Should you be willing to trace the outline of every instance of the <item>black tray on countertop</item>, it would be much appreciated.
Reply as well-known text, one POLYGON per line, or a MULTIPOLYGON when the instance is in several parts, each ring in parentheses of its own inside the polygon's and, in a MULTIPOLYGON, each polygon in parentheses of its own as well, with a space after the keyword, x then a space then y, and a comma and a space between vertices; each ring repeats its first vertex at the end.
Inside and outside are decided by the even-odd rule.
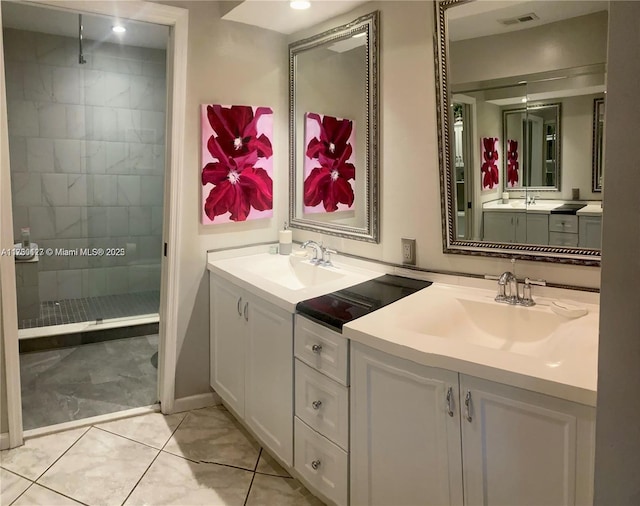
POLYGON ((325 326, 341 333, 343 325, 431 285, 432 282, 385 274, 379 277, 335 292, 299 302, 296 307, 297 312, 325 326))
POLYGON ((550 211, 550 214, 576 215, 577 211, 581 209, 587 205, 585 204, 564 204, 550 211))

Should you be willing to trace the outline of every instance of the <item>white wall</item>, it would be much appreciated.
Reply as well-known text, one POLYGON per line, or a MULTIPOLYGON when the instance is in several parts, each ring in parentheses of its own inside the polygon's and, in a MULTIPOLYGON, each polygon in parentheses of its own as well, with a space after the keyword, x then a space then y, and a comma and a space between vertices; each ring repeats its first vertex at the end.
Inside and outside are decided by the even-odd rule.
POLYGON ((640 181, 640 144, 638 140, 638 129, 640 125, 640 101, 636 98, 640 87, 640 2, 614 2, 610 4, 611 27, 609 41, 608 85, 606 119, 606 153, 607 173, 604 220, 598 387, 598 402, 596 432, 595 505, 640 505, 640 313, 638 309, 638 283, 640 277, 640 201, 637 194, 640 181))
POLYGON ((287 48, 284 36, 265 30, 238 23, 220 20, 219 2, 187 2, 175 0, 167 3, 189 10, 186 140, 184 162, 184 177, 181 182, 183 207, 180 211, 180 269, 177 301, 169 301, 178 304, 178 357, 176 387, 177 398, 209 391, 209 304, 206 250, 266 241, 276 241, 278 230, 287 218, 288 185, 288 79, 288 63, 287 48), (270 219, 206 226, 201 225, 200 204, 200 105, 209 103, 244 105, 269 106, 274 110, 274 217, 270 219))

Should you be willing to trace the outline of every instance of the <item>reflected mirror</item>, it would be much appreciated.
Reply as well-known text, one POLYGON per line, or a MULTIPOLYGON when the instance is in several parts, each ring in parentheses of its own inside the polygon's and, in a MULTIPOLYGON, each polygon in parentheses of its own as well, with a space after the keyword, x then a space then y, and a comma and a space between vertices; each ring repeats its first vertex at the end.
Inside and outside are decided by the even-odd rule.
POLYGON ((378 101, 377 26, 378 12, 374 12, 313 37, 290 44, 290 223, 292 227, 378 243, 377 133, 378 101))
POLYGON ((608 6, 607 1, 491 1, 443 0, 436 3, 438 111, 444 251, 450 253, 493 255, 584 264, 599 264, 602 205, 602 194, 597 184, 602 178, 602 147, 605 114, 597 109, 605 94, 608 6))

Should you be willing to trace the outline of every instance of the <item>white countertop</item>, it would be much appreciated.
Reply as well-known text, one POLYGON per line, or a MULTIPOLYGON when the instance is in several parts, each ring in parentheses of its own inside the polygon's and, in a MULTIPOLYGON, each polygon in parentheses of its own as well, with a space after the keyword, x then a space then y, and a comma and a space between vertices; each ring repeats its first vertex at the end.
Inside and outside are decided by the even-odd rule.
MULTIPOLYGON (((284 277, 293 275, 289 268, 290 256, 286 255, 270 254, 250 249, 246 250, 236 250, 234 256, 216 259, 216 254, 210 253, 208 257, 207 270, 235 284, 261 298, 287 311, 294 313, 298 302, 342 289, 382 275, 386 271, 382 267, 370 262, 358 262, 362 265, 353 265, 342 257, 336 257, 333 262, 335 267, 322 267, 308 265, 307 273, 310 269, 320 271, 319 274, 327 274, 327 281, 310 286, 296 286, 275 282, 273 277, 280 274, 284 277)), ((304 258, 293 262, 299 261, 309 263, 304 258)))
POLYGON ((577 216, 593 216, 602 217, 603 209, 601 203, 595 204, 589 204, 583 208, 577 211, 577 216))
MULTIPOLYGON (((486 303, 493 300, 495 291, 433 283, 435 284, 392 304, 346 324, 343 329, 344 337, 398 357, 429 366, 446 369, 538 392, 592 406, 596 405, 599 306, 595 304, 583 303, 578 304, 588 309, 588 314, 579 318, 570 320, 549 337, 535 343, 518 343, 522 348, 536 351, 516 352, 486 347, 466 340, 438 337, 415 330, 417 320, 423 319, 430 307, 436 307, 440 304, 444 294, 455 297, 458 293, 465 298, 471 296, 486 303)), ((506 307, 518 311, 531 311, 534 325, 536 311, 549 311, 550 298, 536 297, 534 289, 534 298, 538 304, 534 308, 506 307)))
MULTIPOLYGON (((503 204, 501 200, 496 200, 484 203, 482 207, 483 211, 520 212, 539 214, 548 214, 556 208, 568 203, 581 203, 578 201, 547 200, 539 200, 532 204, 525 204, 525 199, 510 199, 508 203, 503 204)), ((577 215, 598 216, 602 216, 602 207, 600 202, 590 202, 584 207, 576 212, 577 215)))

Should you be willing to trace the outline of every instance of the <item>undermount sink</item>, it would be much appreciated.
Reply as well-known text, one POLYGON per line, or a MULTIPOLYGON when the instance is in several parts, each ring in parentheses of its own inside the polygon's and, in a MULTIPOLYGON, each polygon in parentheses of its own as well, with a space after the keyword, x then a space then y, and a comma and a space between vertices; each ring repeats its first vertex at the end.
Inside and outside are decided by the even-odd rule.
POLYGON ((260 257, 258 261, 253 261, 249 264, 242 267, 247 271, 259 276, 266 280, 292 290, 297 290, 309 287, 320 285, 337 280, 344 277, 347 273, 336 268, 316 265, 307 260, 302 260, 294 256, 284 257, 276 255, 260 257))
POLYGON ((493 294, 478 295, 479 290, 472 294, 467 294, 464 290, 454 287, 433 285, 426 293, 430 299, 419 314, 405 315, 405 321, 398 324, 409 330, 422 334, 479 346, 537 357, 552 361, 562 361, 570 355, 573 346, 580 346, 581 326, 592 320, 589 315, 579 318, 572 319, 553 313, 549 306, 542 303, 532 307, 514 306, 493 301, 493 294))

